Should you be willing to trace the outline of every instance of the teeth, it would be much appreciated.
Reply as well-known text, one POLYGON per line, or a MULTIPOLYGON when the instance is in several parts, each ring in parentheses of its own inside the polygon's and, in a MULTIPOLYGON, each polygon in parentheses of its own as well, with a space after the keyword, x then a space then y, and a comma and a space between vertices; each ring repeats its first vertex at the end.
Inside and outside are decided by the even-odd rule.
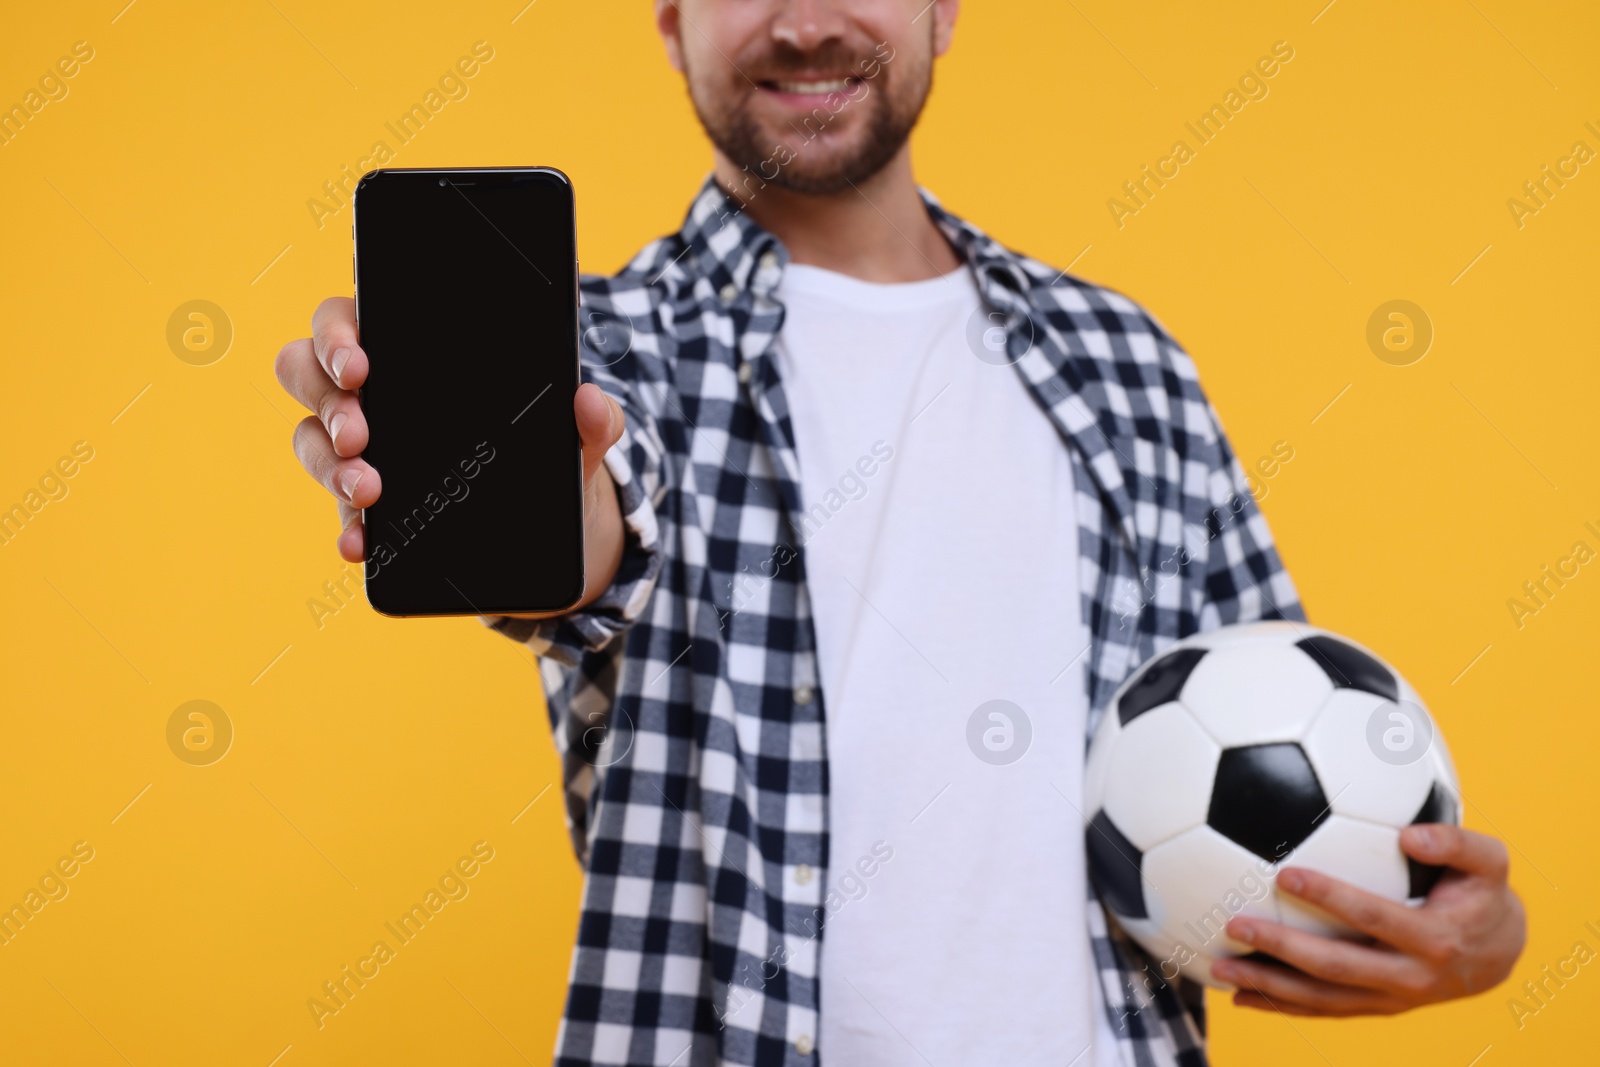
POLYGON ((835 80, 805 82, 795 81, 779 81, 775 83, 779 90, 788 93, 804 95, 818 95, 845 91, 848 86, 848 79, 833 79, 835 80))

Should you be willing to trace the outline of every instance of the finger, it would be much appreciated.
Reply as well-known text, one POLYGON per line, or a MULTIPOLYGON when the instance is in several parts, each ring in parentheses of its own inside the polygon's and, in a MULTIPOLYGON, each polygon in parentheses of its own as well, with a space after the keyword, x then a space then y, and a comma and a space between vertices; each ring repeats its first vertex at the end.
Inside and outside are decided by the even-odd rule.
POLYGON ((1493 837, 1450 824, 1420 824, 1407 827, 1402 831, 1400 841, 1402 849, 1408 855, 1424 863, 1446 866, 1497 881, 1506 881, 1509 868, 1508 852, 1505 844, 1493 837))
POLYGON ((369 367, 367 357, 359 344, 353 299, 346 297, 333 297, 323 301, 314 312, 312 320, 312 340, 316 358, 330 379, 345 389, 355 389, 365 381, 369 367))
POLYGON ((1270 920, 1234 917, 1225 928, 1228 935, 1313 977, 1337 984, 1400 993, 1423 985, 1427 977, 1420 964, 1403 954, 1386 948, 1370 947, 1308 933, 1270 920))
POLYGON ((365 561, 364 528, 360 510, 342 502, 338 505, 342 530, 337 542, 338 551, 341 558, 350 563, 360 563, 365 561))
POLYGON ((1303 868, 1283 868, 1276 877, 1276 884, 1279 889, 1319 907, 1360 931, 1413 955, 1421 953, 1433 940, 1433 918, 1421 910, 1371 893, 1317 871, 1303 868))
POLYGON ((278 353, 274 366, 276 376, 283 389, 306 408, 314 412, 322 405, 327 394, 337 388, 317 361, 312 343, 308 337, 288 342, 278 353))
POLYGON ((368 425, 355 392, 339 389, 317 362, 311 339, 301 339, 288 343, 279 353, 275 366, 279 382, 289 394, 314 413, 327 431, 337 454, 346 457, 360 454, 368 442, 368 425))
POLYGON ((620 438, 625 426, 625 417, 619 404, 593 383, 585 383, 579 387, 574 398, 574 410, 583 450, 583 481, 586 486, 592 480, 606 453, 620 438))
POLYGON ((1234 994, 1232 1003, 1236 1006, 1275 1012, 1285 1015, 1312 1017, 1324 1016, 1321 1012, 1290 1003, 1280 1005, 1260 994, 1249 990, 1240 990, 1234 994))
POLYGON ((1242 959, 1226 959, 1213 964, 1213 975, 1220 980, 1239 986, 1241 993, 1254 993, 1268 1004, 1287 1011, 1291 1008, 1322 1014, 1338 1015, 1388 1013, 1405 1009, 1406 1003, 1389 994, 1322 980, 1278 965, 1242 959))
POLYGON ((360 459, 348 459, 337 456, 332 450, 326 431, 315 417, 307 417, 296 426, 293 439, 295 453, 310 475, 342 503, 358 509, 371 506, 381 495, 381 482, 377 471, 360 459))
POLYGON ((369 438, 369 429, 356 394, 340 390, 326 407, 323 415, 325 428, 329 436, 335 453, 342 457, 358 457, 366 448, 369 438))

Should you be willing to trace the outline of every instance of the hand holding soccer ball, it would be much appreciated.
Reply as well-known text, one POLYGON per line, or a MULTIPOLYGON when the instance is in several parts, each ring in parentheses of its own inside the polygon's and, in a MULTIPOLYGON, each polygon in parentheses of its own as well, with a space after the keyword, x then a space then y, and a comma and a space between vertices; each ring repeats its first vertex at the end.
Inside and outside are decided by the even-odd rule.
POLYGON ((1414 823, 1460 823, 1460 805, 1455 771, 1441 737, 1415 691, 1378 657, 1340 636, 1287 621, 1220 628, 1177 643, 1151 659, 1120 688, 1100 723, 1091 746, 1086 783, 1086 844, 1090 873, 1117 922, 1160 962, 1164 980, 1184 976, 1218 987, 1210 968, 1220 958, 1252 952, 1223 929, 1236 916, 1259 917, 1321 935, 1356 938, 1359 931, 1274 885, 1276 870, 1287 864, 1319 871, 1386 898, 1420 904, 1444 869, 1408 859, 1399 846, 1400 830, 1414 823))

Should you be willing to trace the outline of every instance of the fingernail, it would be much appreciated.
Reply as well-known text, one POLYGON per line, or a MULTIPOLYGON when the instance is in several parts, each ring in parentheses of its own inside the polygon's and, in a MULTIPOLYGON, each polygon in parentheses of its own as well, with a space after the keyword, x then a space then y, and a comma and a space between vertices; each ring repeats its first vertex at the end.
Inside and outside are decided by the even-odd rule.
POLYGON ((334 352, 330 362, 330 372, 336 383, 340 381, 344 367, 348 362, 352 354, 350 348, 339 348, 334 352))
POLYGON ((1256 930, 1254 926, 1247 921, 1240 921, 1231 935, 1237 940, 1247 944, 1254 944, 1256 937, 1256 930))
POLYGON ((347 499, 353 503, 353 499, 355 490, 364 476, 364 472, 352 468, 343 473, 340 477, 340 486, 347 499))
POLYGON ((1241 976, 1240 968, 1230 962, 1220 961, 1213 965, 1212 976, 1220 981, 1232 983, 1237 983, 1241 976))
POLYGON ((1305 879, 1298 871, 1288 870, 1280 873, 1277 878, 1278 885, 1290 893, 1299 893, 1304 887, 1305 879))
POLYGON ((1415 825, 1410 828, 1416 843, 1425 849, 1430 850, 1437 844, 1435 831, 1425 825, 1415 825))
POLYGON ((342 428, 348 420, 347 414, 343 412, 339 412, 334 415, 330 421, 328 428, 331 441, 337 446, 338 438, 342 428))

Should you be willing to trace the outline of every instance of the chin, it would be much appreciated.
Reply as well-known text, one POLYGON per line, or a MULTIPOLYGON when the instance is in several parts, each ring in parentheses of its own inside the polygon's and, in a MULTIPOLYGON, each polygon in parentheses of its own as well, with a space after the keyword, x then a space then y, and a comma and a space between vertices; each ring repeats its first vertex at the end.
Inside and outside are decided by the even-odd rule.
POLYGON ((764 170, 750 169, 752 174, 758 173, 771 184, 805 193, 827 194, 850 190, 851 186, 871 178, 873 149, 862 129, 847 136, 825 135, 809 141, 802 133, 792 129, 773 131, 772 143, 783 143, 793 152, 792 158, 774 171, 773 163, 767 162, 764 170))
POLYGON ((776 113, 761 102, 717 115, 715 121, 705 122, 706 110, 700 109, 703 126, 723 155, 742 169, 740 199, 747 199, 761 188, 773 187, 804 195, 829 196, 850 192, 889 162, 905 140, 879 98, 867 98, 823 119, 798 111, 780 110, 776 113))
POLYGON ((852 192, 865 177, 843 168, 801 173, 785 173, 771 183, 798 194, 816 196, 831 196, 852 192))

